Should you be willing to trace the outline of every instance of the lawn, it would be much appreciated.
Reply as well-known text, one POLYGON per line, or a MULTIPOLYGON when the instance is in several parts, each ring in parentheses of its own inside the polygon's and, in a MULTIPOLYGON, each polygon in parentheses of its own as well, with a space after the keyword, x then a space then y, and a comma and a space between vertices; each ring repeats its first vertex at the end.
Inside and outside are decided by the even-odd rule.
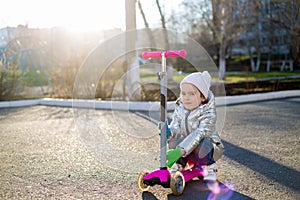
POLYGON ((276 71, 274 72, 248 72, 230 73, 226 75, 226 77, 225 81, 232 82, 246 81, 253 80, 261 79, 266 78, 283 77, 296 76, 300 76, 300 71, 288 72, 282 72, 276 71))
MULTIPOLYGON (((230 73, 226 74, 225 82, 230 82, 234 82, 232 83, 243 81, 249 81, 261 79, 265 78, 284 77, 295 76, 299 76, 300 78, 300 71, 288 72, 283 72, 276 71, 272 72, 244 72, 230 73)), ((156 73, 152 70, 146 69, 141 69, 140 73, 141 75, 141 82, 154 82, 158 80, 156 73)), ((185 74, 180 74, 175 72, 173 77, 173 81, 175 82, 179 82, 187 75, 185 74)))

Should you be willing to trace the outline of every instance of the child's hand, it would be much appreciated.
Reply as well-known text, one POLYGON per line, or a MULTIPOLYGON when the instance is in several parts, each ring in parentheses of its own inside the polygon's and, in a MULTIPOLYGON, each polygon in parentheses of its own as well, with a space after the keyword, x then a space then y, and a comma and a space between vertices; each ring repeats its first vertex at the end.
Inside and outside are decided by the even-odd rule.
POLYGON ((168 120, 166 120, 166 138, 169 139, 171 138, 172 134, 168 124, 168 120))
POLYGON ((186 152, 183 148, 179 147, 176 147, 180 149, 182 156, 182 157, 186 157, 186 152))

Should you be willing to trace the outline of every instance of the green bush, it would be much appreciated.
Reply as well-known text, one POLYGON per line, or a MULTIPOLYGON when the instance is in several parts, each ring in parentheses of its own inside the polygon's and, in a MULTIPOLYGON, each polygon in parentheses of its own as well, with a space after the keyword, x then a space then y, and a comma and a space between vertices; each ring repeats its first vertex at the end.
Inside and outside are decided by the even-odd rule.
POLYGON ((12 71, 5 70, 2 68, 1 67, 0 76, 0 100, 8 100, 13 99, 17 90, 19 78, 20 77, 19 74, 12 71))

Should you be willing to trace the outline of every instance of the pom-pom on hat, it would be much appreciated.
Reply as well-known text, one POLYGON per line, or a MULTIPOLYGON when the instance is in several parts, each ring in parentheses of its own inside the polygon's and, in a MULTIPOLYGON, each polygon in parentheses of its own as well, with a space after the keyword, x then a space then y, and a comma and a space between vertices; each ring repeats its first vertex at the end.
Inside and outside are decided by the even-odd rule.
POLYGON ((199 72, 192 73, 187 76, 182 80, 180 84, 180 89, 183 83, 188 83, 192 84, 198 88, 199 90, 204 96, 207 100, 209 90, 210 88, 211 82, 211 78, 210 74, 206 71, 201 72, 203 73, 199 72))

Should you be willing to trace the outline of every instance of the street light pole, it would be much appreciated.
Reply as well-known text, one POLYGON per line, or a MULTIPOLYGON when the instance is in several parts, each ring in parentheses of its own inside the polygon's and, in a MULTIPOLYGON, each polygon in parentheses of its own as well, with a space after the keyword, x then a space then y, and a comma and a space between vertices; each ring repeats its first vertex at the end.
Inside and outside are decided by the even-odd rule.
POLYGON ((126 18, 126 31, 131 30, 137 29, 136 28, 136 12, 135 8, 136 0, 125 0, 125 4, 126 18))

